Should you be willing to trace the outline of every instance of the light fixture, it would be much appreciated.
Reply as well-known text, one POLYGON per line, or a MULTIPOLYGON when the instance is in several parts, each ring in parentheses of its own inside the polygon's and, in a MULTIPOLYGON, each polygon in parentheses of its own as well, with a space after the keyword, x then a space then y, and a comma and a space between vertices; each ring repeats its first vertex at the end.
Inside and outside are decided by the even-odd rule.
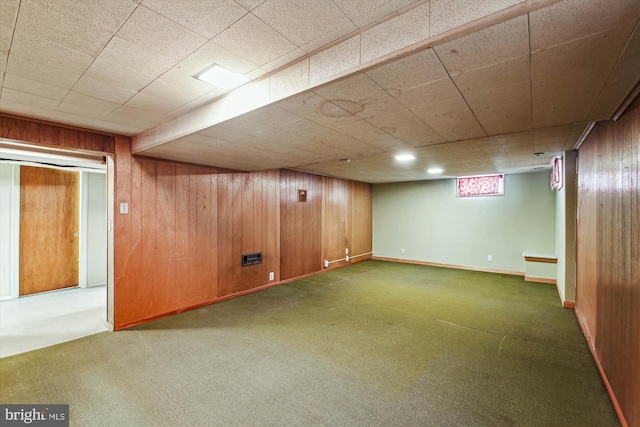
POLYGON ((427 170, 428 173, 431 174, 440 174, 444 171, 443 170, 442 168, 435 167, 427 170))
POLYGON ((230 90, 240 86, 248 82, 250 80, 245 76, 235 73, 224 68, 219 65, 215 64, 193 77, 197 79, 211 84, 227 90, 230 90))
POLYGON ((396 155, 395 158, 396 160, 405 162, 408 161, 415 160, 415 156, 411 154, 399 154, 401 155, 396 155))

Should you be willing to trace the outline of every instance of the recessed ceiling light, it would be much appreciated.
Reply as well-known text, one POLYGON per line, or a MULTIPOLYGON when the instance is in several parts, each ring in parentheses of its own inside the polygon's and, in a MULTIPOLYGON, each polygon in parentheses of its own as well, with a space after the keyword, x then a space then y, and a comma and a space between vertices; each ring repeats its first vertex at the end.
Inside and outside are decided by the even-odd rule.
POLYGON ((395 159, 399 161, 408 161, 415 160, 415 156, 411 154, 401 154, 395 156, 395 159))
POLYGON ((428 173, 431 174, 440 174, 444 171, 443 170, 442 168, 435 167, 427 170, 428 173))
POLYGON ((247 77, 228 70, 216 64, 213 65, 195 76, 194 78, 211 84, 227 90, 230 90, 240 86, 249 81, 247 77))

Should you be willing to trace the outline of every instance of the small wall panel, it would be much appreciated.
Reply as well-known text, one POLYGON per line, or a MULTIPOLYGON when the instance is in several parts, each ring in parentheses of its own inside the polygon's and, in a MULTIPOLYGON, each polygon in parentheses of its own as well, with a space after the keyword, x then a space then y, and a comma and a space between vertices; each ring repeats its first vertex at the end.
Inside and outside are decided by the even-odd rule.
MULTIPOLYGON (((350 253, 355 256, 372 252, 372 188, 371 184, 354 181, 350 182, 351 212, 351 227, 350 231, 351 251, 350 253)), ((360 261, 371 258, 372 255, 366 255, 354 259, 354 261, 360 261)))
MULTIPOLYGON (((322 259, 332 262, 346 257, 345 249, 350 249, 349 255, 353 254, 353 250, 351 247, 350 231, 351 227, 351 198, 349 181, 334 178, 324 177, 322 179, 323 186, 322 221, 322 259)), ((349 263, 345 261, 340 261, 331 263, 329 268, 334 268, 343 266, 349 263)))
POLYGON ((621 412, 629 426, 640 426, 640 326, 640 219, 639 213, 640 185, 640 98, 636 100, 617 122, 599 122, 579 150, 578 231, 578 263, 576 313, 588 332, 588 338, 600 361, 621 412))
POLYGON ((322 178, 318 176, 289 170, 281 170, 280 196, 281 226, 281 280, 287 279, 315 272, 322 269, 322 225, 321 221, 322 209, 322 178), (298 193, 300 189, 307 191, 307 202, 298 202, 298 193))

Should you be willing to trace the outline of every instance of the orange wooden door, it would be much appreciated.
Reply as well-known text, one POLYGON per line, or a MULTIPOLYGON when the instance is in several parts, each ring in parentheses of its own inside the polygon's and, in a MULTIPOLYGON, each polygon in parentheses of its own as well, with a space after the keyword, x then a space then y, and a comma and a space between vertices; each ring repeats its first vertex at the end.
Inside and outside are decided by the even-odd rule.
POLYGON ((79 286, 79 172, 45 168, 21 166, 20 171, 20 283, 20 296, 75 286, 79 286))

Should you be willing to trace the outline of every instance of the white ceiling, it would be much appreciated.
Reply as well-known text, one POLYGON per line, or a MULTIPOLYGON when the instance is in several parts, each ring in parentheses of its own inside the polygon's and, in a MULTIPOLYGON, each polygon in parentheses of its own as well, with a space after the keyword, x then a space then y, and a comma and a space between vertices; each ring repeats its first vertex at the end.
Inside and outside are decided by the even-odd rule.
POLYGON ((122 0, 0 0, 0 111, 134 137, 134 152, 150 156, 249 171, 284 167, 369 182, 386 182, 427 179, 426 168, 440 166, 446 176, 533 171, 548 164, 553 156, 573 148, 590 121, 610 119, 640 81, 640 2, 636 0, 489 0, 481 4, 473 0, 226 0, 210 1, 122 0), (230 93, 191 77, 215 62, 250 78, 254 82, 230 93), (393 159, 398 152, 414 152, 416 161, 402 165, 393 159))

